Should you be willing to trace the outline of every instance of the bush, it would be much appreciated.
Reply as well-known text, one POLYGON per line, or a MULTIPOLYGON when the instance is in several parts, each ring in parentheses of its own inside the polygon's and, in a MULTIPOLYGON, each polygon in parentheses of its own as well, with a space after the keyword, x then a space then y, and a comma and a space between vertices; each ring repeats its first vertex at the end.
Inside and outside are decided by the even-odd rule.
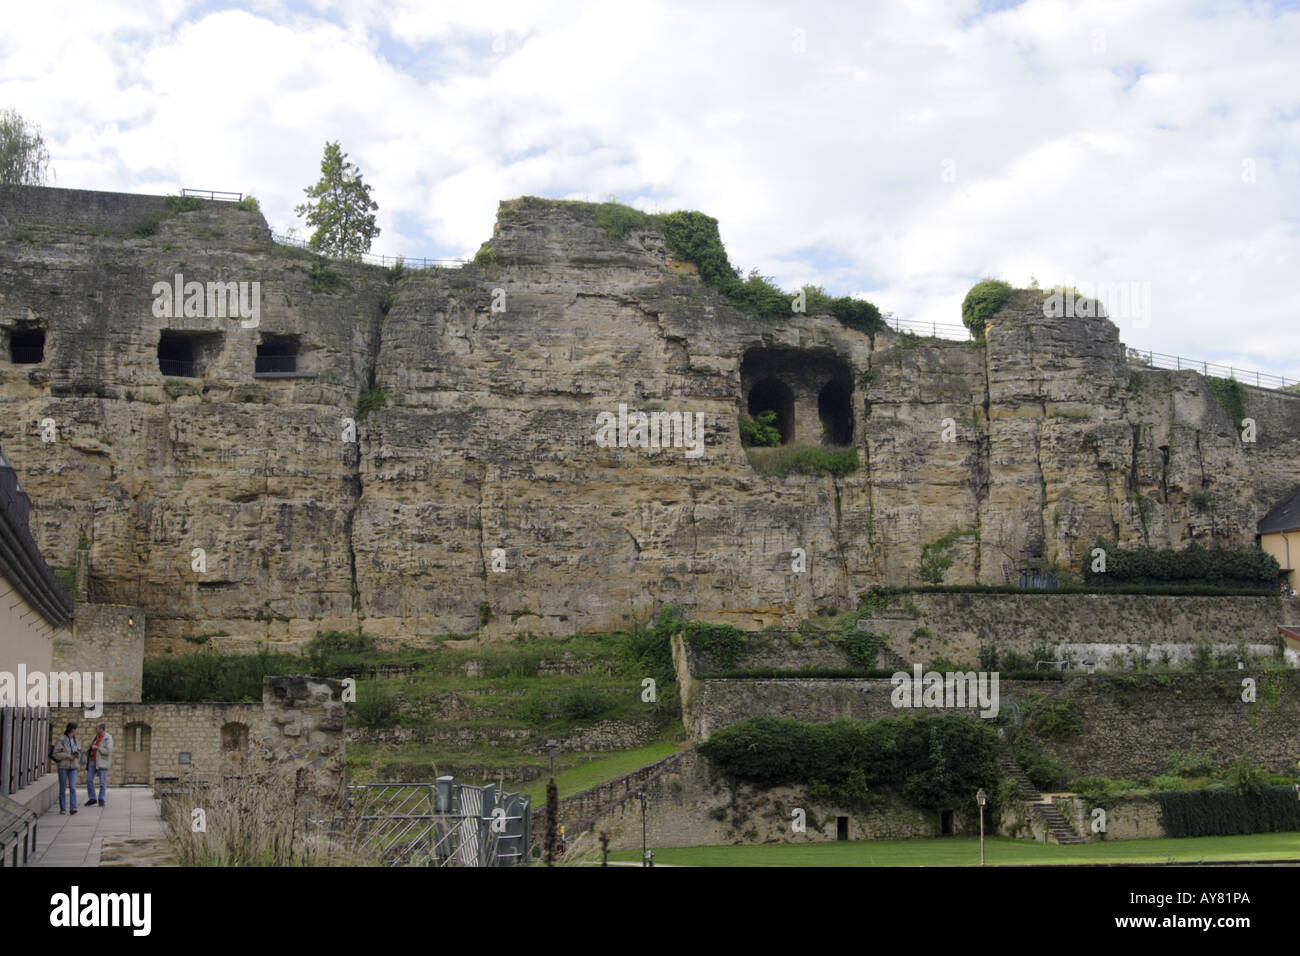
POLYGON ((743 447, 775 447, 780 445, 781 436, 776 424, 776 411, 768 410, 760 413, 752 419, 742 418, 739 425, 741 442, 743 447))
POLYGON ((1024 771, 1036 788, 1042 791, 1053 792, 1064 790, 1069 778, 1069 772, 1062 762, 1053 756, 1041 750, 1023 744, 1017 750, 1017 756, 1024 771))
POLYGON ((260 212, 260 204, 257 198, 253 194, 249 193, 244 196, 236 205, 241 211, 255 213, 260 212))
POLYGON ((977 341, 983 341, 985 337, 985 322, 999 311, 1011 295, 1012 287, 1002 280, 986 279, 974 285, 968 292, 962 304, 962 322, 971 330, 977 341))
POLYGON ((294 655, 273 653, 264 649, 253 655, 234 655, 202 653, 144 662, 142 678, 142 701, 146 703, 218 701, 226 702, 257 701, 262 700, 262 680, 267 676, 302 673, 302 659, 294 655))
POLYGON ((151 236, 157 233, 159 228, 160 222, 159 217, 152 215, 146 215, 135 222, 130 231, 132 235, 143 237, 151 236))
POLYGON ((190 196, 173 196, 166 197, 166 207, 169 215, 185 212, 196 211, 203 208, 204 200, 198 197, 190 196))
POLYGON ((318 256, 313 261, 308 275, 314 292, 331 293, 337 290, 342 283, 342 279, 338 272, 332 268, 324 257, 318 256))
POLYGON ((1232 790, 1214 789, 1162 792, 1155 795, 1161 809, 1161 824, 1169 837, 1215 836, 1300 830, 1300 803, 1291 787, 1270 787, 1261 791, 1241 793, 1232 790))
POLYGON ((395 725, 399 720, 399 712, 397 695, 382 683, 373 681, 361 685, 358 690, 357 698, 351 709, 356 721, 360 726, 371 727, 383 727, 395 725))
POLYGON ((751 464, 759 474, 771 477, 785 477, 796 474, 820 476, 842 477, 857 470, 860 464, 856 448, 847 448, 830 450, 815 446, 790 445, 775 449, 751 449, 747 454, 751 464))
POLYGON ((1092 572, 1091 548, 1082 558, 1081 569, 1085 584, 1106 591, 1117 585, 1193 585, 1224 590, 1257 590, 1272 593, 1278 579, 1278 565, 1274 558, 1256 547, 1233 549, 1219 547, 1205 548, 1194 542, 1182 551, 1144 547, 1122 549, 1099 537, 1094 546, 1105 551, 1106 571, 1092 572))
POLYGON ((608 695, 594 688, 586 687, 578 687, 569 691, 561 698, 558 710, 562 719, 572 721, 594 720, 609 712, 615 705, 614 700, 608 695))
POLYGON ((840 800, 861 800, 870 788, 896 786, 902 780, 904 798, 927 811, 964 805, 980 786, 993 791, 997 780, 995 762, 996 736, 981 720, 959 715, 931 716, 885 717, 869 722, 845 719, 815 724, 760 716, 720 729, 697 749, 726 775, 766 786, 802 784, 840 800))
POLYGON ((686 622, 681 627, 684 642, 693 648, 708 655, 711 660, 722 667, 731 666, 738 662, 748 638, 744 632, 730 625, 699 622, 686 622))
MULTIPOLYGON (((740 309, 768 320, 788 319, 792 314, 793 295, 785 292, 755 270, 744 277, 732 265, 721 241, 717 220, 698 211, 677 211, 665 214, 651 214, 613 202, 594 205, 594 222, 612 238, 621 238, 631 229, 658 228, 663 232, 669 252, 678 259, 695 265, 703 282, 723 295, 740 309)), ((872 303, 848 297, 829 298, 819 289, 805 287, 805 307, 807 312, 829 312, 844 326, 871 334, 884 326, 879 311, 872 303)))
POLYGON ((1041 739, 1056 741, 1067 741, 1079 736, 1083 729, 1083 720, 1078 708, 1072 701, 1045 697, 1037 697, 1024 709, 1023 726, 1029 733, 1041 739))
POLYGON ((1224 763, 1214 747, 1211 751, 1173 750, 1167 755, 1167 769, 1171 775, 1187 778, 1219 777, 1224 763))
POLYGON ((389 397, 387 391, 381 388, 371 388, 359 396, 357 403, 357 419, 363 418, 371 412, 383 409, 389 397))
POLYGON ((1213 395, 1227 413, 1234 427, 1241 428, 1241 420, 1246 417, 1244 403, 1244 391, 1241 384, 1234 378, 1207 377, 1207 383, 1213 395))

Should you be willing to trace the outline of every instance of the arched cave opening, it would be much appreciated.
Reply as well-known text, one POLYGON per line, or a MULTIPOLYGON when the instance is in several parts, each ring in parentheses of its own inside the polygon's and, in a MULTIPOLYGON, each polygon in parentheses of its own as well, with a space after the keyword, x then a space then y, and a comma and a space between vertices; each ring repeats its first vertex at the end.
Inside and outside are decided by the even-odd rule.
POLYGON ((837 377, 825 385, 820 391, 818 397, 818 412, 823 432, 823 442, 841 446, 852 444, 853 434, 852 388, 851 384, 837 377))
POLYGON ((753 385, 749 392, 747 408, 750 418, 755 418, 763 412, 770 410, 776 412, 776 426, 780 434, 781 445, 788 444, 794 438, 794 396, 792 391, 787 385, 775 378, 765 378, 753 385))

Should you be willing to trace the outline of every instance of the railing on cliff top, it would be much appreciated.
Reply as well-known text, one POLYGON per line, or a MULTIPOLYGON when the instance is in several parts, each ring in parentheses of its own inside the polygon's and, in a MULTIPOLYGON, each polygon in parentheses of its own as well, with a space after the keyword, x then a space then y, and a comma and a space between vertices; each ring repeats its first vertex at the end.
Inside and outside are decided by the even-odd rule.
MULTIPOLYGON (((1297 380, 1269 373, 1180 356, 1130 348, 1126 348, 1127 361, 1153 368, 1172 370, 1192 370, 1206 376, 1233 379, 1243 384, 1278 390, 1297 385, 1297 380)), ((963 325, 909 321, 890 316, 886 320, 888 327, 897 332, 906 332, 940 338, 970 339, 970 331, 963 325)))
POLYGON ((243 193, 223 191, 204 190, 189 188, 182 188, 181 193, 182 197, 189 196, 200 198, 204 198, 215 201, 237 202, 241 202, 243 198, 243 193))
MULTIPOLYGON (((391 267, 401 263, 405 268, 415 270, 438 268, 461 268, 468 260, 452 258, 444 258, 440 259, 430 258, 380 255, 366 252, 360 255, 360 261, 368 264, 391 267)), ((277 243, 304 249, 311 248, 306 241, 280 234, 272 233, 272 239, 277 243)), ((328 256, 326 258, 340 258, 328 256)))

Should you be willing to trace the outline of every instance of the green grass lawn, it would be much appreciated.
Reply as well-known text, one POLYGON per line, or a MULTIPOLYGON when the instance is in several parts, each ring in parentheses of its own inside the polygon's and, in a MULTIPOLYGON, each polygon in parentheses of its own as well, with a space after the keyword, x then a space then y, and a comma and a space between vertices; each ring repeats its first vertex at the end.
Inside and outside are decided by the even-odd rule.
MULTIPOLYGON (((603 782, 614 779, 639 768, 656 762, 687 746, 685 742, 671 738, 681 736, 679 727, 670 732, 669 738, 660 740, 641 748, 600 755, 575 767, 560 772, 555 776, 560 800, 603 782)), ((531 797, 533 806, 544 804, 547 781, 544 777, 530 784, 523 792, 531 797)))
MULTIPOLYGON (((831 842, 812 844, 770 844, 750 846, 711 846, 655 849, 655 863, 689 866, 936 866, 979 865, 979 839, 947 838, 882 841, 831 842)), ((1240 860, 1300 859, 1300 831, 1239 836, 1133 840, 1064 846, 997 837, 985 840, 987 865, 1186 862, 1240 860)), ((609 859, 617 861, 640 861, 640 851, 610 852, 609 859)))

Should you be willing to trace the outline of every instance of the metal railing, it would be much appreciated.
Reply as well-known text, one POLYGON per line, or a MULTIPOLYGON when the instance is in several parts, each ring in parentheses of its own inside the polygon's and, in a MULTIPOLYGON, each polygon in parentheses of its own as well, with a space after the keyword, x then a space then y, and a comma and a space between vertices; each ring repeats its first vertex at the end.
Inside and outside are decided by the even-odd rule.
POLYGON ((10 350, 11 356, 11 361, 15 364, 38 364, 43 361, 44 349, 40 347, 11 346, 10 350))
POLYGON ((886 320, 887 327, 896 332, 906 332, 938 338, 969 340, 973 338, 971 332, 963 325, 932 322, 928 323, 900 319, 896 316, 892 316, 886 320))
POLYGON ((182 196, 190 196, 218 201, 241 202, 244 194, 233 192, 191 189, 189 188, 184 188, 180 191, 182 196))
MULTIPOLYGON (((1136 362, 1149 367, 1170 370, 1192 370, 1206 376, 1234 379, 1244 384, 1271 389, 1283 389, 1296 384, 1298 380, 1274 374, 1174 355, 1127 347, 1126 355, 1128 362, 1136 362)), ((892 315, 886 321, 888 327, 896 332, 908 332, 938 338, 968 340, 972 337, 966 326, 933 322, 929 323, 904 320, 892 315)))
POLYGON ((162 375, 166 377, 185 377, 192 378, 196 377, 196 362, 173 359, 159 358, 159 368, 162 375))
POLYGON ((296 355, 257 355, 255 359, 255 374, 294 373, 298 372, 296 355))
MULTIPOLYGON (((418 270, 437 268, 460 268, 469 260, 452 258, 436 258, 392 256, 364 252, 360 254, 359 261, 367 264, 391 267, 401 264, 407 269, 418 270)), ((272 233, 273 242, 304 249, 311 249, 307 241, 284 235, 272 233)), ((343 257, 331 256, 317 252, 329 258, 348 260, 343 257)))
POLYGON ((1268 373, 1179 356, 1127 348, 1127 360, 1151 367, 1170 370, 1193 370, 1203 375, 1236 380, 1242 383, 1263 388, 1280 389, 1296 384, 1297 380, 1268 373))

